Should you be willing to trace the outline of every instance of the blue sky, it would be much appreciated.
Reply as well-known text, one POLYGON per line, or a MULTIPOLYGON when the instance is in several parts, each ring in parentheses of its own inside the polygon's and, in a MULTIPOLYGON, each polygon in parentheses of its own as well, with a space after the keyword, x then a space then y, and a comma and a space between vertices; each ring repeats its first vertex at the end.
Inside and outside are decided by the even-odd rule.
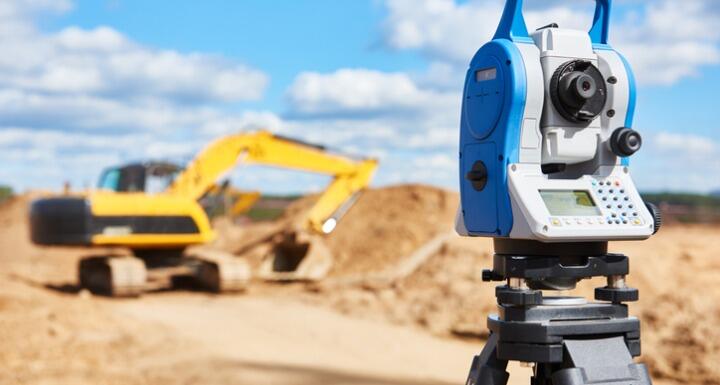
MULTIPOLYGON (((103 167, 119 162, 148 158, 186 160, 215 136, 261 127, 329 145, 342 151, 379 157, 382 163, 374 185, 410 182, 428 183, 450 188, 457 186, 455 160, 460 96, 465 67, 472 54, 494 31, 503 2, 496 0, 239 1, 21 0, 0 4, 0 49, 11 54, 0 60, 0 160, 5 166, 0 172, 0 181, 20 189, 57 188, 67 179, 76 187, 92 185, 103 167)), ((720 79, 720 8, 713 0, 660 1, 616 0, 610 41, 631 60, 640 81, 635 127, 645 136, 645 147, 633 160, 634 176, 643 190, 712 191, 720 188, 720 132, 714 113, 720 106, 716 97, 720 79)), ((326 178, 254 168, 240 168, 230 175, 236 185, 272 192, 296 192, 321 188, 326 178)), ((526 18, 531 28, 555 21, 564 26, 583 29, 591 20, 592 2, 528 0, 526 18)))

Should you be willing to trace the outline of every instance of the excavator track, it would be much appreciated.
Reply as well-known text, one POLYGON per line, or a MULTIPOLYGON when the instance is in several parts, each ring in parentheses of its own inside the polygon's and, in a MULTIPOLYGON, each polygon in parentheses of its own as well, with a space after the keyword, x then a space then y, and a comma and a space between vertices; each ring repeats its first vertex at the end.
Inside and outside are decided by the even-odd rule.
POLYGON ((136 297, 142 294, 145 290, 147 279, 147 270, 143 260, 132 256, 93 256, 81 260, 78 267, 78 273, 79 283, 81 287, 89 290, 93 293, 115 297, 136 297))
POLYGON ((237 292, 244 291, 247 287, 251 277, 251 271, 249 265, 242 259, 230 254, 214 250, 197 250, 188 259, 197 263, 194 277, 197 284, 204 289, 212 292, 219 293, 237 292))
POLYGON ((158 265, 158 256, 154 256, 153 264, 148 265, 144 259, 133 256, 93 256, 81 260, 78 267, 78 277, 80 286, 95 294, 113 297, 137 297, 146 292, 173 288, 175 280, 182 278, 190 279, 199 288, 217 293, 241 292, 247 288, 251 275, 250 268, 244 260, 227 253, 211 250, 198 250, 189 256, 178 258, 168 258, 165 264, 158 265))

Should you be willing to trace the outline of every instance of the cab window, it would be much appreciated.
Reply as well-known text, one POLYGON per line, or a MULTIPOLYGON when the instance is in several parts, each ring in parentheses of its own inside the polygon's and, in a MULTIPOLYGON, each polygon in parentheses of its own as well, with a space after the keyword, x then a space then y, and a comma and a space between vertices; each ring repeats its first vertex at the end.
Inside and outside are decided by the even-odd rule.
POLYGON ((116 169, 110 169, 103 173, 99 182, 99 189, 118 191, 118 187, 120 179, 120 170, 116 169))
POLYGON ((155 194, 164 192, 172 183, 176 176, 177 172, 163 172, 153 171, 147 175, 145 183, 145 192, 149 194, 155 194))

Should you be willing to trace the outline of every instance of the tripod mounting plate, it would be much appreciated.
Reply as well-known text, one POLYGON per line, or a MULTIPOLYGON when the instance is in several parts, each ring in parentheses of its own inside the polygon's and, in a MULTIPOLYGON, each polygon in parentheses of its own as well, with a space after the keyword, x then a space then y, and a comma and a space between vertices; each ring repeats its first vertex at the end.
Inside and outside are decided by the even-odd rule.
POLYGON ((593 256, 531 256, 495 254, 493 260, 493 268, 491 272, 492 280, 500 281, 510 278, 523 278, 529 280, 540 280, 548 278, 570 278, 581 279, 599 276, 626 275, 630 272, 628 259, 624 254, 608 254, 593 256))

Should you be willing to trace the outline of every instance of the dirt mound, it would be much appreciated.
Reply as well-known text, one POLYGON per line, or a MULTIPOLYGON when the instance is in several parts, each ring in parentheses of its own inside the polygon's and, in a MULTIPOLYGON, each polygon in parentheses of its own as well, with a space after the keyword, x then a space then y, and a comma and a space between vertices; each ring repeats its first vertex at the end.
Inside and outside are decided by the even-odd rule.
MULTIPOLYGON (((365 191, 338 224, 335 230, 324 239, 334 258, 331 276, 340 277, 355 276, 383 271, 395 266, 414 251, 439 234, 451 231, 458 202, 457 194, 433 187, 420 185, 400 185, 365 191)), ((263 253, 267 252, 272 235, 283 229, 302 229, 305 216, 318 197, 313 195, 301 198, 289 205, 284 214, 276 221, 237 226, 232 224, 226 219, 219 219, 213 222, 219 236, 214 246, 249 258, 254 265, 263 253), (249 249, 259 249, 254 252, 245 253, 249 249)))
MULTIPOLYGON (((29 239, 28 225, 28 205, 32 200, 31 196, 25 195, 10 198, 0 204, 0 227, 4 230, 0 232, 0 246, 5 250, 12 250, 15 252, 24 252, 29 250, 32 246, 29 239)), ((0 253, 0 259, 8 259, 8 252, 0 253)))
POLYGON ((418 248, 439 234, 451 231, 458 200, 457 195, 448 191, 422 185, 402 185, 366 191, 338 225, 336 230, 328 236, 326 241, 335 256, 335 264, 332 271, 333 275, 346 275, 367 273, 380 271, 394 266, 418 248))

